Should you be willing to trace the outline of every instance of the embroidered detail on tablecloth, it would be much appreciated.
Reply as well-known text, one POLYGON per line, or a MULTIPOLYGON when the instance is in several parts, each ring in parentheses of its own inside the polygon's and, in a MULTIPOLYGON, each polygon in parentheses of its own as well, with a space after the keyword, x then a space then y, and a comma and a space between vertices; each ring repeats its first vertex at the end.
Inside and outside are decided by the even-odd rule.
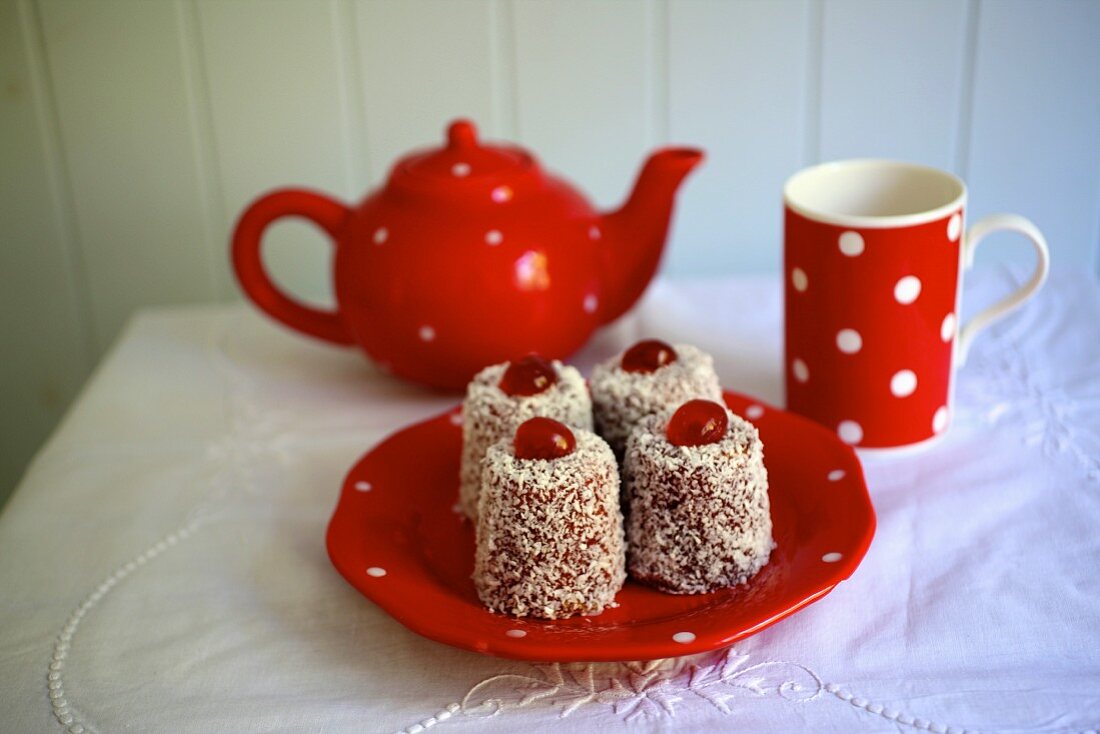
MULTIPOLYGON (((255 467, 259 460, 274 460, 286 466, 292 459, 285 437, 273 429, 272 411, 265 408, 257 390, 244 379, 216 361, 227 381, 229 420, 229 431, 208 446, 204 458, 209 470, 207 490, 185 517, 181 525, 106 575, 98 586, 78 604, 55 639, 46 674, 47 696, 54 718, 71 734, 92 734, 97 728, 78 713, 67 697, 64 677, 66 661, 70 654, 74 636, 88 613, 132 574, 170 549, 194 536, 216 516, 222 500, 234 489, 255 495, 257 481, 255 467)), ((232 333, 218 324, 208 335, 205 347, 208 354, 224 353, 224 341, 232 333)))
POLYGON ((640 663, 567 665, 557 664, 537 666, 531 675, 503 674, 489 678, 474 686, 460 703, 460 711, 467 716, 491 716, 510 709, 535 705, 556 709, 562 719, 584 706, 593 705, 609 707, 615 714, 628 721, 638 718, 674 716, 679 706, 690 698, 703 700, 724 713, 729 713, 728 701, 739 695, 775 695, 794 701, 811 701, 822 693, 823 683, 812 671, 795 663, 769 661, 752 664, 748 656, 729 650, 686 664, 675 660, 640 663))
POLYGON ((54 717, 71 734, 85 734, 94 730, 91 725, 81 721, 66 697, 63 678, 65 662, 71 648, 72 639, 86 615, 108 594, 119 584, 141 567, 155 559, 169 549, 193 536, 202 527, 205 517, 198 516, 162 538, 129 561, 121 565, 106 577, 95 590, 89 593, 73 612, 55 640, 52 657, 47 667, 47 680, 48 696, 54 717))
MULTIPOLYGON (((1048 458, 1057 459, 1061 455, 1075 461, 1089 481, 1100 482, 1100 457, 1074 427, 1088 422, 1072 420, 1077 415, 1085 415, 1100 409, 1100 394, 1077 391, 1072 400, 1066 398, 1066 385, 1098 379, 1100 374, 1095 365, 1082 365, 1072 374, 1066 374, 1064 365, 1059 365, 1059 380, 1048 374, 1034 361, 1035 345, 1026 344, 1027 335, 1037 331, 1034 322, 1044 316, 1032 306, 1004 322, 994 325, 977 340, 968 361, 977 374, 972 378, 959 380, 959 404, 973 406, 977 419, 989 427, 1008 423, 1028 446, 1038 446, 1048 458)), ((1019 288, 1025 278, 1006 267, 1002 275, 1011 288, 1019 288)))
POLYGON ((799 704, 818 700, 824 695, 896 724, 937 734, 977 734, 976 730, 959 728, 923 719, 855 695, 836 683, 826 683, 808 667, 789 661, 752 662, 751 657, 729 649, 692 658, 630 663, 551 664, 534 666, 530 674, 507 673, 489 677, 472 687, 461 702, 451 703, 436 714, 401 730, 396 734, 417 734, 456 716, 492 717, 511 710, 538 708, 556 710, 558 718, 565 719, 584 706, 604 706, 627 722, 640 718, 674 718, 681 705, 692 699, 703 700, 725 715, 734 711, 731 701, 744 696, 774 696, 799 704))

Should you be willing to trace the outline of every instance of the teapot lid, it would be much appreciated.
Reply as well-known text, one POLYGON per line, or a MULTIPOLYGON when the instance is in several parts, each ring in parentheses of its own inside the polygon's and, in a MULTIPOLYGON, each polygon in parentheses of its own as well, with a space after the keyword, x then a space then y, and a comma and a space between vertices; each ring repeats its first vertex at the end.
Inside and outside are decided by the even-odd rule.
POLYGON ((417 177, 429 177, 441 182, 467 179, 476 180, 488 178, 498 180, 523 173, 534 166, 533 158, 524 151, 517 148, 483 144, 478 141, 476 128, 472 122, 461 119, 450 123, 447 132, 447 142, 443 147, 412 154, 398 165, 398 170, 417 177))

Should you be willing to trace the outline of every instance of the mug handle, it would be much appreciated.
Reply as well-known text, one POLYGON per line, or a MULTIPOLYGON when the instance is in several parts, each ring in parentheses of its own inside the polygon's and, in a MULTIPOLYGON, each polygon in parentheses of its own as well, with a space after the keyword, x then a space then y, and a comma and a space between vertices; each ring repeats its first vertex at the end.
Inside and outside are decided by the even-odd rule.
POLYGON ((1013 214, 995 214, 981 219, 967 232, 963 246, 963 268, 968 271, 973 265, 976 248, 984 238, 995 231, 1007 230, 1020 233, 1026 236, 1036 251, 1037 259, 1036 267, 1028 281, 1000 301, 978 313, 960 328, 956 354, 956 366, 965 364, 972 341, 976 335, 1020 306, 1035 294, 1045 281, 1049 268, 1049 254, 1047 242, 1039 229, 1029 219, 1013 214))
POLYGON ((254 304, 274 319, 296 330, 311 336, 340 345, 350 345, 354 343, 338 311, 328 311, 307 306, 283 292, 270 278, 264 266, 261 253, 262 236, 267 227, 277 219, 286 216, 295 216, 307 219, 323 230, 336 245, 339 231, 350 211, 347 206, 319 193, 295 189, 284 189, 271 192, 253 202, 242 215, 232 237, 232 264, 241 287, 254 304))

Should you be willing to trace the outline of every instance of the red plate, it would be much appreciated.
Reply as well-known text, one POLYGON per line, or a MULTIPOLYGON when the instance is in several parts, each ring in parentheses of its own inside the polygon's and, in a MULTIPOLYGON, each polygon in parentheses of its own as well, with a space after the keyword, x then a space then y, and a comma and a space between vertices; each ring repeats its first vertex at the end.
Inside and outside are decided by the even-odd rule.
POLYGON ((765 446, 776 547, 768 565, 745 586, 704 595, 682 596, 665 594, 629 581, 616 598, 620 605, 597 616, 555 621, 517 619, 487 611, 480 604, 470 577, 474 558, 473 526, 456 511, 461 441, 460 415, 457 410, 409 427, 388 438, 362 458, 347 476, 327 536, 328 553, 337 570, 356 588, 408 628, 430 639, 480 653, 536 661, 608 661, 658 659, 718 649, 759 631, 819 599, 854 572, 871 542, 876 522, 858 458, 835 434, 808 420, 734 393, 725 393, 728 406, 757 424, 765 446))

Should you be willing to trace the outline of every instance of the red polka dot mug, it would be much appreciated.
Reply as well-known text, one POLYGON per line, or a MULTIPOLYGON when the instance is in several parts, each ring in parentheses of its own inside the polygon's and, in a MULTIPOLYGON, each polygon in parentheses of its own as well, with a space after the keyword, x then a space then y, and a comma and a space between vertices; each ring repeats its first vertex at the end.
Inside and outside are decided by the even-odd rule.
POLYGON ((864 449, 890 449, 925 444, 939 437, 951 423, 953 370, 964 362, 974 335, 1031 298, 1046 279, 1049 257, 1045 239, 1033 223, 1017 215, 990 215, 965 232, 966 184, 948 172, 909 163, 880 160, 853 160, 822 164, 797 173, 785 183, 785 378, 788 408, 832 428, 847 443, 864 449), (1014 292, 959 327, 961 282, 964 271, 972 265, 974 250, 987 234, 1006 229, 1025 235, 1037 251, 1037 265, 1030 279, 1014 292))

